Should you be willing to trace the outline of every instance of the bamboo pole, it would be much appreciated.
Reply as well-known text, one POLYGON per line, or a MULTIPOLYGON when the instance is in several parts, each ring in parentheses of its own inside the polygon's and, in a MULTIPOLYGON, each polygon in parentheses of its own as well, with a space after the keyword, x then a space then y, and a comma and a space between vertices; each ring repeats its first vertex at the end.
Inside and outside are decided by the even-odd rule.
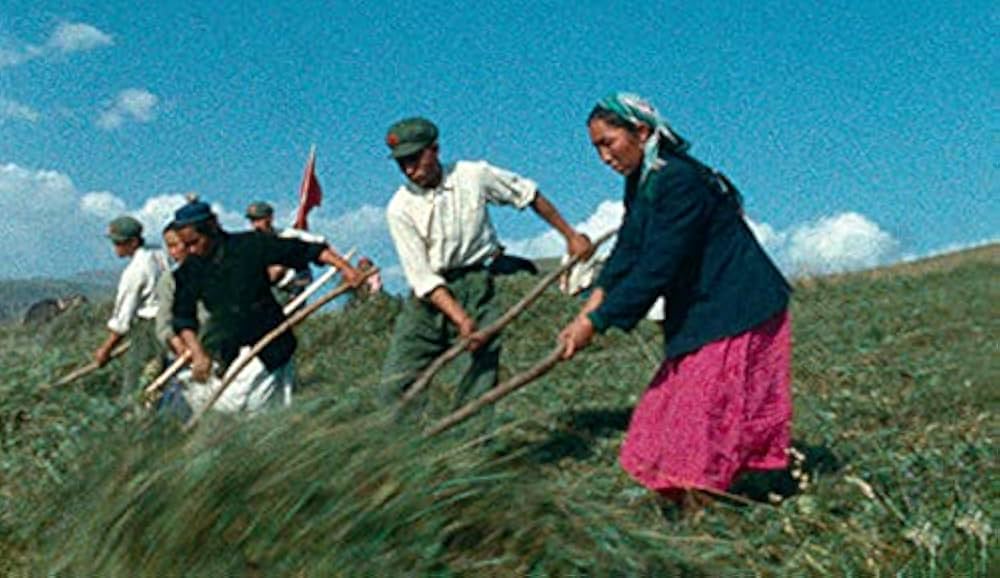
MULTIPOLYGON (((170 366, 145 388, 143 394, 149 403, 153 401, 156 394, 190 361, 190 353, 185 350, 170 366)), ((323 285, 331 279, 339 270, 335 267, 330 267, 324 273, 311 284, 299 295, 283 307, 283 313, 287 316, 296 310, 305 300, 311 296, 323 285)), ((344 257, 348 262, 352 257, 356 248, 352 248, 344 257)))
MULTIPOLYGON (((43 384, 39 389, 43 391, 55 387, 60 387, 68 384, 79 378, 89 374, 100 368, 95 361, 91 362, 72 371, 52 384, 43 384)), ((109 356, 109 361, 121 356, 128 350, 131 344, 128 340, 114 347, 109 356)))
POLYGON ((356 284, 342 284, 333 290, 294 314, 263 337, 251 349, 247 355, 241 356, 231 364, 224 377, 222 382, 205 405, 201 409, 194 413, 184 427, 184 431, 191 431, 199 422, 203 416, 214 404, 235 378, 249 363, 256 356, 282 334, 296 325, 323 306, 337 297, 357 287, 362 281, 379 272, 379 268, 373 268, 361 274, 356 284))
MULTIPOLYGON (((573 256, 565 263, 539 281, 533 289, 499 318, 487 327, 477 332, 476 336, 486 341, 494 336, 522 313, 553 283, 564 273, 568 271, 582 259, 578 256, 573 256)), ((429 386, 432 379, 446 364, 464 352, 470 340, 463 337, 433 361, 418 377, 402 396, 397 409, 401 409, 429 386)), ((600 236, 592 243, 595 250, 601 245, 616 234, 618 229, 614 228, 600 236)))
POLYGON ((425 436, 431 437, 443 432, 466 420, 486 406, 492 404, 543 375, 560 362, 565 346, 560 342, 549 354, 526 371, 516 375, 450 414, 437 422, 425 431, 425 436))

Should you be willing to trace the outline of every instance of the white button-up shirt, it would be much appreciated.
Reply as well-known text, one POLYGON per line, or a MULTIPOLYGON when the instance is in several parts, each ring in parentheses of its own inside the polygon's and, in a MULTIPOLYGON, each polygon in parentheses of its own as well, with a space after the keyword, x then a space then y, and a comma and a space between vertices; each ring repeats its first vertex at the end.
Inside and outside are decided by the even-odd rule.
POLYGON ((424 297, 437 287, 445 284, 444 273, 453 269, 479 264, 497 252, 501 247, 485 204, 512 205, 520 209, 532 204, 537 192, 536 182, 482 161, 460 161, 444 167, 441 183, 434 189, 425 189, 410 182, 399 188, 387 206, 387 221, 406 279, 418 297, 424 297))
POLYGON ((150 249, 143 246, 137 249, 120 277, 113 312, 106 326, 112 331, 120 335, 127 333, 134 318, 154 319, 158 309, 158 301, 155 289, 159 277, 167 268, 166 256, 162 251, 150 249))

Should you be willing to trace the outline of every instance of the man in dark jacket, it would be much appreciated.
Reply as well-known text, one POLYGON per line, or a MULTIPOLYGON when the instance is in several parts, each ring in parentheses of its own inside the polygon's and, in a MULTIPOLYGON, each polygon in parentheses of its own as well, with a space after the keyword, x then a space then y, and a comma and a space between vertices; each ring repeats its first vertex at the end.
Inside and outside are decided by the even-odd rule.
MULTIPOLYGON (((231 234, 222 230, 208 204, 197 201, 186 205, 175 213, 175 228, 190 255, 175 273, 176 289, 173 307, 173 329, 192 353, 190 376, 186 396, 193 409, 203 406, 218 386, 215 382, 206 383, 211 376, 213 359, 218 362, 220 371, 286 319, 271 291, 267 267, 275 265, 301 269, 311 262, 337 267, 346 282, 354 284, 359 275, 341 256, 327 245, 280 238, 253 232, 231 234), (196 305, 199 301, 205 306, 210 319, 200 339, 196 305)), ((221 411, 256 411, 268 402, 277 390, 283 391, 285 404, 290 403, 291 379, 291 359, 296 346, 295 336, 289 330, 265 348, 228 388, 215 407, 221 411)))

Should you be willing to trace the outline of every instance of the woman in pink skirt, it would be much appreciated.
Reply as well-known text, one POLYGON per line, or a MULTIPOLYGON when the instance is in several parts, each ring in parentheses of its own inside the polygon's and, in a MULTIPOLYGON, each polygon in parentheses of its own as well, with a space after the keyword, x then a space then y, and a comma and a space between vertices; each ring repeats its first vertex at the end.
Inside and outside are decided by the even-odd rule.
POLYGON ((595 335, 612 327, 631 331, 660 296, 666 298, 665 359, 634 411, 619 458, 623 467, 637 482, 668 497, 679 498, 690 490, 725 491, 740 472, 752 469, 779 469, 787 466, 791 419, 789 285, 762 249, 744 221, 739 196, 727 179, 688 155, 689 144, 675 133, 649 103, 634 94, 618 93, 600 100, 588 118, 589 135, 601 160, 625 177, 625 216, 615 246, 580 314, 559 334, 568 359, 595 335))

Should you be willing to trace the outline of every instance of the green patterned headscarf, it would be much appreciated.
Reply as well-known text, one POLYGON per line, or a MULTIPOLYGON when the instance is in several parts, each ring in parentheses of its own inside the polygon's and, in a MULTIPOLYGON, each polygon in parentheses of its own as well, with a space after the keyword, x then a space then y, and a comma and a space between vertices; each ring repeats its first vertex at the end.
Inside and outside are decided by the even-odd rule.
POLYGON ((690 147, 689 143, 677 134, 673 130, 648 101, 635 94, 624 92, 618 92, 607 96, 598 101, 597 107, 608 111, 614 114, 622 120, 634 126, 644 124, 651 128, 651 134, 644 145, 644 154, 640 177, 640 182, 644 181, 650 171, 661 169, 664 163, 659 157, 660 146, 667 146, 671 151, 684 152, 690 147))

